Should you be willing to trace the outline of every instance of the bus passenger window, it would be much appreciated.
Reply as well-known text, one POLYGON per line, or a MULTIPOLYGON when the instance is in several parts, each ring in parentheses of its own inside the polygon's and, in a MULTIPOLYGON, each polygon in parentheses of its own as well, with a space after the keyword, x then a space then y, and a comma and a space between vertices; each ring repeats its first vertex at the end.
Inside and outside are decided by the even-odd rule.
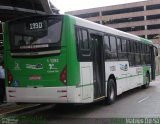
POLYGON ((104 36, 104 47, 105 51, 110 51, 110 47, 109 38, 108 36, 104 36))
POLYGON ((77 37, 77 53, 78 57, 77 57, 79 61, 91 61, 92 59, 92 53, 90 48, 91 48, 90 46, 91 44, 89 40, 89 34, 87 29, 83 29, 78 27, 76 27, 77 37))
POLYGON ((121 52, 121 41, 118 37, 117 39, 117 44, 118 52, 121 52))
POLYGON ((111 52, 112 56, 111 54, 111 59, 117 59, 117 49, 116 38, 114 36, 110 36, 110 42, 111 52))
POLYGON ((127 51, 128 53, 131 52, 130 46, 130 42, 131 41, 127 40, 127 51))
POLYGON ((151 54, 150 50, 150 46, 146 46, 146 64, 151 64, 151 57, 150 52, 151 54))
POLYGON ((112 36, 110 36, 110 40, 111 50, 112 52, 117 53, 116 38, 112 36))
MULTIPOLYGON (((124 60, 128 59, 127 52, 127 47, 126 40, 125 39, 121 39, 121 42, 116 44, 120 46, 121 43, 121 50, 118 50, 118 55, 120 60, 124 60)), ((118 49, 120 49, 119 47, 118 49)), ((118 42, 119 42, 119 41, 118 40, 118 42)))
POLYGON ((82 30, 82 37, 81 48, 87 50, 89 49, 89 43, 88 34, 86 30, 82 30))
POLYGON ((110 46, 109 37, 108 36, 104 36, 104 49, 105 55, 105 59, 110 59, 111 54, 110 50, 110 46))
POLYGON ((135 55, 135 59, 136 65, 140 65, 141 63, 140 50, 140 44, 136 42, 135 43, 135 49, 136 47, 135 55))
POLYGON ((126 44, 126 40, 122 39, 122 52, 126 52, 127 50, 126 44))
POLYGON ((145 55, 144 44, 141 44, 141 63, 142 65, 145 64, 145 55))

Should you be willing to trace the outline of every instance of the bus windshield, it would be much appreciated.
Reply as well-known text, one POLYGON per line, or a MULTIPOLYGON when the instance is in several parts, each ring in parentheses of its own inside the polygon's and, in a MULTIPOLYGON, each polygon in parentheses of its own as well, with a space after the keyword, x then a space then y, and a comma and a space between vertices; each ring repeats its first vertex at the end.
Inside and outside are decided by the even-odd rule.
POLYGON ((20 50, 36 49, 47 48, 51 48, 51 47, 56 45, 59 43, 60 43, 61 36, 62 22, 62 18, 59 17, 57 18, 51 16, 51 17, 28 18, 16 20, 17 21, 12 21, 9 26, 10 36, 10 42, 11 50, 19 50, 20 53, 22 51, 20 50))

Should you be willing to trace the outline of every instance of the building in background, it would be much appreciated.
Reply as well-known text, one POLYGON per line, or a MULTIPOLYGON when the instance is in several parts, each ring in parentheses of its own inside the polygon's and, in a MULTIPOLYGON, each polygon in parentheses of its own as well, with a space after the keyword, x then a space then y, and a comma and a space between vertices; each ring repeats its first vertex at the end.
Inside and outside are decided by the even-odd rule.
POLYGON ((160 0, 149 0, 147 1, 137 2, 125 4, 109 6, 94 8, 81 10, 75 11, 66 12, 66 13, 90 20, 94 22, 109 26, 123 31, 127 32, 146 38, 153 40, 154 42, 160 44, 159 35, 160 37, 160 0))
MULTIPOLYGON (((144 1, 131 3, 123 4, 119 5, 107 6, 95 8, 80 10, 67 12, 65 13, 69 14, 86 19, 94 22, 109 26, 123 31, 137 35, 141 37, 149 39, 153 41, 155 45, 159 48, 159 55, 160 53, 160 0, 147 0, 149 1, 144 1)), ((156 60, 157 66, 157 72, 160 73, 160 58, 159 56, 156 60)))

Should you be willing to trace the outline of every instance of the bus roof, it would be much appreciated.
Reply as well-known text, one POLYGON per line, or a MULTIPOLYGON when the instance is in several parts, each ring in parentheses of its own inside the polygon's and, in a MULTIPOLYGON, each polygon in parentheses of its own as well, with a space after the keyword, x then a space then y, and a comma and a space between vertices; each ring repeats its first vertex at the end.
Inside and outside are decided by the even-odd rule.
MULTIPOLYGON (((76 25, 88 28, 102 32, 111 34, 123 37, 130 39, 136 40, 147 44, 152 44, 154 43, 150 40, 143 38, 140 37, 132 34, 128 33, 112 28, 108 26, 106 26, 92 22, 92 21, 87 20, 74 16, 66 14, 64 14, 64 16, 67 16, 72 19, 76 20, 76 25)), ((22 20, 26 18, 37 17, 42 17, 42 15, 33 15, 35 16, 30 16, 19 18, 13 20, 7 21, 10 22, 16 21, 18 20, 22 20)), ((59 14, 57 15, 43 15, 47 17, 48 16, 48 17, 51 16, 63 16, 63 15, 59 15, 59 14)))

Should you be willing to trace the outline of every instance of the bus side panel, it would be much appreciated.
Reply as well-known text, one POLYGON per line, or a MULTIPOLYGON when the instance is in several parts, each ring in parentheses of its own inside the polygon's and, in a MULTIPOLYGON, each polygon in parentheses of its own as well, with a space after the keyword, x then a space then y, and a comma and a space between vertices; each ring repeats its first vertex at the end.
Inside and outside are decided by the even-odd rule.
MULTIPOLYGON (((111 61, 110 63, 110 61, 106 61, 105 64, 105 69, 106 81, 108 84, 109 77, 110 75, 114 75, 116 79, 117 87, 117 95, 121 94, 122 92, 126 91, 128 86, 127 85, 127 79, 126 77, 127 71, 125 71, 125 66, 126 64, 128 68, 128 62, 126 61, 119 61, 115 62, 111 61)), ((107 92, 107 83, 106 85, 106 94, 107 92)), ((107 97, 107 94, 106 95, 107 97)))
MULTIPOLYGON (((130 67, 128 61, 120 61, 116 62, 105 62, 106 79, 106 83, 108 80, 110 75, 113 74, 115 76, 117 85, 117 95, 118 95, 124 92, 139 86, 143 85, 143 68, 141 67, 130 67)), ((107 84, 106 86, 106 91, 107 89, 107 84)), ((106 95, 107 97, 107 94, 106 95)))

